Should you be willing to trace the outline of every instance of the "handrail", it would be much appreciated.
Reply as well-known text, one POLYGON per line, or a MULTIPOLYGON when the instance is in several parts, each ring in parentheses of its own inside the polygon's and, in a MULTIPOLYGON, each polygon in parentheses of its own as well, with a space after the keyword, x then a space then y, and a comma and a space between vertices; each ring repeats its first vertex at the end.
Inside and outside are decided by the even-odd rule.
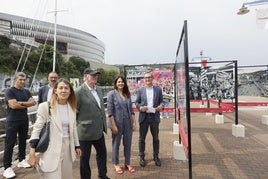
MULTIPOLYGON (((37 110, 32 112, 26 113, 29 115, 27 116, 32 115, 37 113, 37 110)), ((29 122, 30 126, 29 124, 29 129, 33 128, 33 124, 31 122, 30 124, 30 120, 29 122)), ((6 137, 6 134, 2 134, 1 136, 0 134, 0 139, 6 137)), ((0 121, 4 121, 7 119, 5 118, 1 118, 0 121)), ((1 155, 5 152, 4 151, 5 150, 0 151, 0 155, 1 155)), ((17 148, 18 146, 19 145, 15 145, 13 150, 17 148)))

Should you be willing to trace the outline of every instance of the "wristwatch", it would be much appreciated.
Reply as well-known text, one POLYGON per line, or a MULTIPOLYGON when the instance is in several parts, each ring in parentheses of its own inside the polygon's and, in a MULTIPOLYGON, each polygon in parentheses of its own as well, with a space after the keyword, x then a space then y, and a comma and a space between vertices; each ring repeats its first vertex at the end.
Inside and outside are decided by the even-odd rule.
POLYGON ((24 103, 23 102, 19 102, 20 105, 23 106, 24 106, 24 103))

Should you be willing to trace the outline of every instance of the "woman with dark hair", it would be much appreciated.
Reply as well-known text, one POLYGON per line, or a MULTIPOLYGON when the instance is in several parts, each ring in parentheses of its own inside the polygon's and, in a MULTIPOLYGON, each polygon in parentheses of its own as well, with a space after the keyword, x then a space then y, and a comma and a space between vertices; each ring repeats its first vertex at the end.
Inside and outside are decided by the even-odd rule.
POLYGON ((130 92, 125 79, 121 75, 115 79, 114 84, 114 90, 110 91, 107 96, 107 103, 108 115, 110 123, 110 127, 112 132, 112 162, 114 165, 115 169, 118 174, 123 174, 124 171, 122 169, 119 165, 119 147, 123 136, 124 155, 125 159, 124 168, 125 169, 134 174, 135 170, 130 164, 132 137, 133 130, 137 129, 136 128, 136 124, 134 112, 132 106, 131 97, 130 92))
POLYGON ((40 168, 43 173, 44 179, 72 179, 72 164, 76 157, 80 157, 81 154, 76 124, 76 97, 72 86, 68 80, 64 79, 59 79, 55 84, 50 102, 44 102, 39 105, 37 113, 37 119, 34 125, 32 133, 30 140, 30 145, 29 164, 35 168, 40 168), (39 162, 35 154, 35 149, 38 143, 39 139, 39 135, 43 126, 47 121, 50 121, 50 136, 49 145, 47 149, 44 153, 41 153, 39 162))

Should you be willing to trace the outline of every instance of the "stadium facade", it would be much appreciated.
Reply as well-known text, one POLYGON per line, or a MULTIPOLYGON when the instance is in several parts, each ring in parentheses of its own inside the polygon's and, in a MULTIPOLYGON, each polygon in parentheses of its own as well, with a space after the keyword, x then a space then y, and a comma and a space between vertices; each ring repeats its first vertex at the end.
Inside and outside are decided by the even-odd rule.
MULTIPOLYGON (((37 47, 41 44, 47 43, 53 46, 54 40, 54 24, 52 23, 37 20, 19 16, 12 15, 4 13, 0 13, 0 35, 5 36, 9 38, 14 42, 18 44, 28 44, 32 46, 37 47)), ((67 59, 71 56, 78 56, 85 59, 91 63, 98 64, 104 64, 105 51, 105 47, 104 43, 91 34, 77 29, 61 25, 57 25, 57 51, 61 52, 67 59)))

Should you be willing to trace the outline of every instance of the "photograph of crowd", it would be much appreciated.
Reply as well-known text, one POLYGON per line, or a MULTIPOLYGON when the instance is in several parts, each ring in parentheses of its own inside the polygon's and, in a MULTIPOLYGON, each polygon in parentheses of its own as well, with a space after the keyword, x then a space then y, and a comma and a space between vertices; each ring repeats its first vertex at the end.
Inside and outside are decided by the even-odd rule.
POLYGON ((268 96, 268 65, 262 65, 258 66, 244 66, 238 67, 238 96, 268 96))
POLYGON ((202 66, 201 63, 192 65, 190 63, 189 66, 190 98, 192 100, 204 100, 213 99, 217 100, 222 99, 233 99, 234 97, 234 79, 233 70, 234 72, 233 64, 229 62, 225 63, 208 63, 207 66, 202 66))
POLYGON ((126 66, 125 68, 127 83, 132 97, 132 101, 135 101, 136 97, 136 91, 139 87, 144 86, 145 83, 143 78, 144 74, 144 73, 149 71, 152 73, 154 80, 153 79, 153 84, 162 88, 163 92, 163 97, 166 99, 170 99, 170 100, 174 98, 174 66, 172 65, 149 65, 147 66, 126 66))

